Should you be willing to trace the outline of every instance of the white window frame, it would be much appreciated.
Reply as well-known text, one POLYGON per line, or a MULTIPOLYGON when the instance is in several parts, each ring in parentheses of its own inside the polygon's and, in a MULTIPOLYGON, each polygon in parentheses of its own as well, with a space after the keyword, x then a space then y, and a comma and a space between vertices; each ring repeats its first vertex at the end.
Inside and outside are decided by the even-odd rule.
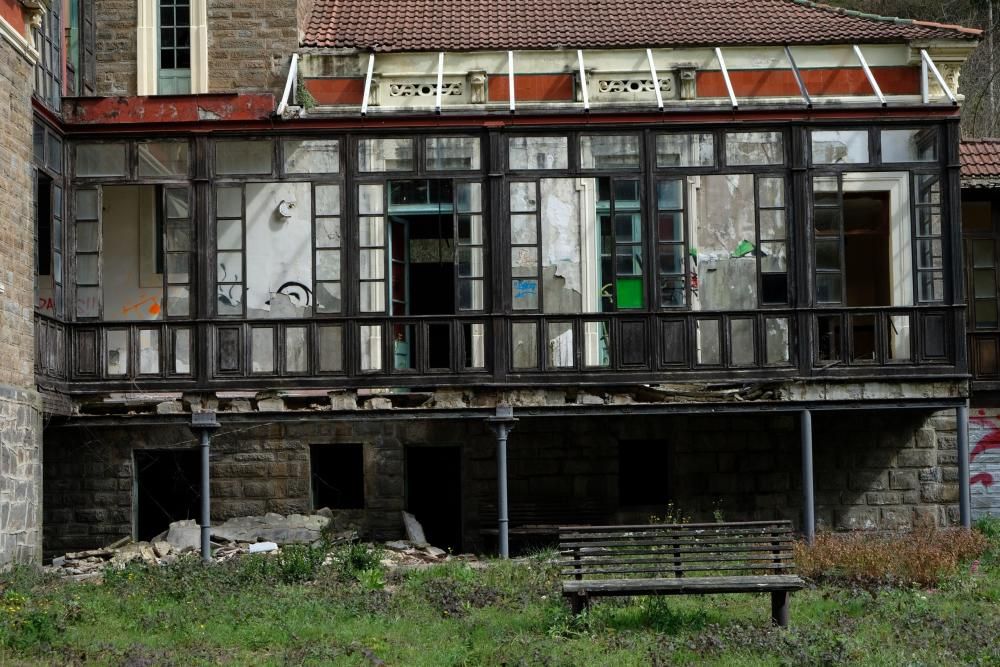
MULTIPOLYGON (((138 0, 137 35, 137 94, 141 96, 158 95, 158 0, 138 0)), ((207 0, 191 0, 191 94, 203 94, 208 92, 208 49, 207 0)))

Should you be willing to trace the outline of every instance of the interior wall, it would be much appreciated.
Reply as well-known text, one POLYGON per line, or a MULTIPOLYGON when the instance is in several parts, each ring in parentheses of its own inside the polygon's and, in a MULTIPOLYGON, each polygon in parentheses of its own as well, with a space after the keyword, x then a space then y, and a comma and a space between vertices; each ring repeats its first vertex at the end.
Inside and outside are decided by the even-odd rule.
POLYGON ((152 186, 107 186, 103 188, 102 231, 102 275, 104 314, 105 320, 155 320, 161 317, 163 292, 161 275, 155 273, 156 229, 156 188, 152 186))

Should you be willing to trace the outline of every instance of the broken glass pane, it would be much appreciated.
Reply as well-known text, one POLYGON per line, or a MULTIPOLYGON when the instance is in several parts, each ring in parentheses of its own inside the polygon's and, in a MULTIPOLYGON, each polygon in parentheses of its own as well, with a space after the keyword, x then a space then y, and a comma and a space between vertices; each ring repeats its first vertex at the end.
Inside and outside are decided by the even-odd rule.
POLYGON ((816 130, 811 132, 813 164, 853 164, 869 162, 868 130, 840 130, 822 131, 816 130))
POLYGON ((471 369, 480 369, 485 368, 485 325, 481 323, 466 323, 462 325, 463 329, 464 368, 471 369))
POLYGON ((393 341, 393 369, 398 370, 412 370, 416 369, 416 364, 415 355, 417 350, 415 342, 414 328, 412 325, 394 324, 393 329, 394 334, 393 341))
POLYGON ((139 329, 139 374, 158 374, 160 371, 160 334, 159 330, 139 329))
POLYGON ((909 315, 891 315, 888 317, 889 331, 889 342, 888 349, 889 359, 896 361, 912 361, 912 349, 910 331, 911 319, 909 315))
POLYGON ((547 368, 570 368, 575 366, 575 350, 573 340, 573 330, 572 323, 566 322, 548 322, 546 361, 547 368))
POLYGON ((609 321, 592 321, 583 323, 584 353, 584 365, 588 367, 610 367, 610 356, 611 338, 609 321))
POLYGON ((128 330, 123 330, 114 329, 106 331, 107 353, 107 359, 106 372, 108 376, 125 376, 128 372, 128 361, 129 357, 128 342, 128 330))
POLYGON ((173 333, 174 347, 173 351, 174 367, 174 373, 179 374, 189 374, 191 370, 191 331, 188 329, 176 329, 173 333))
POLYGON ((765 339, 766 361, 767 365, 787 365, 790 361, 789 318, 776 318, 770 317, 765 319, 765 339))

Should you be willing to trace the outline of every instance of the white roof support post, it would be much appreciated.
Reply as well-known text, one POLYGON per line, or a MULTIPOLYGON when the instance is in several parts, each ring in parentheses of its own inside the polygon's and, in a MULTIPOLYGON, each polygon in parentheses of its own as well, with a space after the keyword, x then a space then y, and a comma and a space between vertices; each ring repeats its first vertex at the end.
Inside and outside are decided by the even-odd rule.
POLYGON ((853 49, 875 94, 883 107, 887 107, 887 102, 861 50, 858 45, 853 45, 853 49))
POLYGON ((924 103, 928 103, 929 99, 929 83, 927 73, 927 68, 931 71, 948 98, 953 105, 957 105, 958 102, 954 94, 946 83, 932 59, 925 49, 921 49, 921 53, 923 76, 922 82, 924 94, 924 103))
POLYGON ((436 97, 435 110, 437 114, 441 113, 442 104, 443 82, 444 52, 440 52, 438 60, 436 97))
POLYGON ((509 105, 510 113, 514 114, 516 110, 515 93, 514 52, 512 51, 508 51, 508 68, 509 90, 509 105))
POLYGON ((799 70, 791 52, 790 47, 786 45, 784 48, 787 59, 790 65, 801 95, 806 103, 808 108, 812 108, 813 104, 809 93, 799 70))
POLYGON ((291 59, 288 76, 286 82, 281 100, 276 112, 277 117, 281 117, 287 108, 293 91, 293 86, 297 79, 297 74, 299 54, 294 52, 291 59))
POLYGON ((926 105, 929 104, 929 73, 926 59, 923 57, 925 52, 921 49, 921 91, 922 103, 926 105))
POLYGON ((660 81, 655 66, 651 49, 647 48, 646 53, 651 75, 653 81, 656 100, 659 111, 664 111, 664 105, 660 88, 660 81))
POLYGON ((585 112, 589 112, 590 108, 589 95, 586 78, 583 51, 579 48, 577 52, 578 56, 579 76, 582 94, 582 98, 585 112))
POLYGON ((715 54, 720 66, 731 102, 732 106, 734 110, 738 109, 738 104, 727 67, 722 53, 721 48, 715 47, 715 54))
POLYGON ((361 110, 361 115, 365 116, 367 113, 372 83, 375 58, 375 53, 371 52, 369 58, 369 60, 365 82, 361 110))

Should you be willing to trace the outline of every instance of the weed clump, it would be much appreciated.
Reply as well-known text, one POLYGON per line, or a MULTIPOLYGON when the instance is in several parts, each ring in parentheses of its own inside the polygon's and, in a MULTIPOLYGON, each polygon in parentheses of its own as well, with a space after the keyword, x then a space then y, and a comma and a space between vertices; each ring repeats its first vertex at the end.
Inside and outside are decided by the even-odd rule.
POLYGON ((981 532, 961 529, 940 529, 924 526, 907 533, 884 534, 863 532, 843 533, 820 533, 813 544, 797 543, 795 549, 795 559, 799 574, 817 581, 856 586, 867 589, 896 586, 914 586, 931 587, 957 572, 959 564, 983 553, 989 543, 981 532))

